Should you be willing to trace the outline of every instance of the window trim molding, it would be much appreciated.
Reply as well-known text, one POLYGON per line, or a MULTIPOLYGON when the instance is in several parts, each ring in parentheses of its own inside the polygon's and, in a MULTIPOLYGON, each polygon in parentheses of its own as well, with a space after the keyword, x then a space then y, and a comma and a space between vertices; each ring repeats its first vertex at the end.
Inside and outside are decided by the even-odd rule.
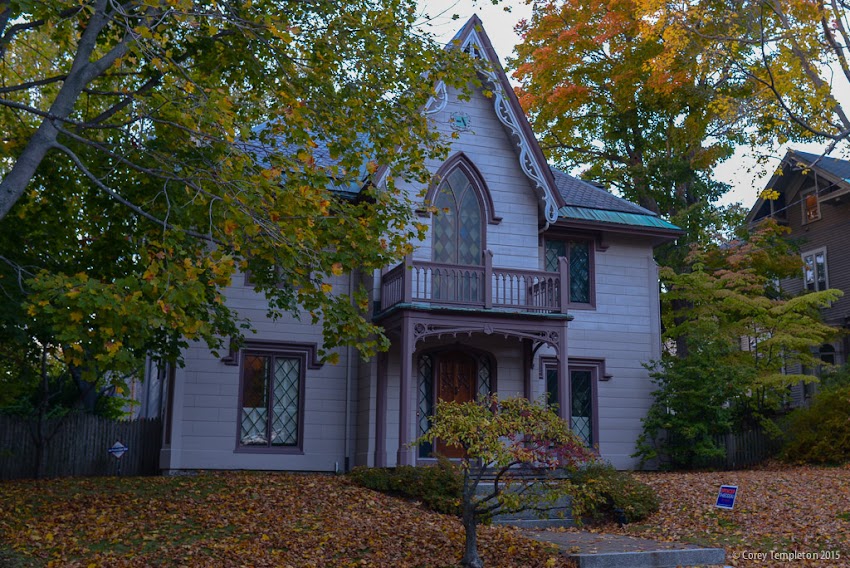
MULTIPOLYGON (((543 268, 545 271, 546 253, 547 242, 558 241, 562 242, 579 241, 586 242, 588 246, 589 296, 589 302, 574 302, 570 301, 570 293, 567 294, 568 308, 575 310, 594 310, 597 308, 596 295, 596 267, 595 263, 596 241, 593 237, 580 235, 564 234, 566 235, 548 236, 544 236, 543 241, 543 268)), ((569 287, 570 282, 566 283, 569 287)), ((569 257, 567 259, 569 263, 569 257)))
MULTIPOLYGON (((813 259, 813 265, 815 270, 817 270, 817 265, 815 259, 818 253, 822 252, 824 260, 824 274, 823 274, 825 286, 823 290, 829 289, 829 278, 827 246, 826 245, 800 252, 800 257, 803 262, 803 273, 802 277, 803 283, 803 291, 808 291, 806 279, 806 269, 805 258, 810 255, 813 259)), ((810 291, 823 291, 817 288, 818 276, 818 272, 815 272, 815 289, 810 291)))
MULTIPOLYGON (((606 377, 605 358, 569 357, 567 361, 568 375, 570 381, 572 381, 571 372, 575 370, 591 370, 591 403, 592 407, 591 428, 593 443, 592 450, 598 452, 600 440, 599 417, 599 404, 598 383, 606 377)), ((557 372, 559 363, 556 357, 545 356, 540 358, 540 364, 539 379, 543 380, 544 395, 548 401, 548 392, 546 388, 546 373, 548 369, 553 369, 557 372)), ((560 412, 563 419, 567 415, 565 419, 571 418, 571 392, 567 392, 567 398, 570 409, 569 413, 560 412)))
POLYGON ((261 454, 287 454, 302 455, 304 451, 304 428, 305 420, 306 380, 307 370, 321 368, 322 364, 317 358, 317 348, 315 344, 266 341, 247 341, 240 348, 234 363, 228 363, 239 367, 238 389, 234 453, 261 454), (243 404, 244 378, 245 371, 240 362, 244 360, 243 354, 247 354, 272 357, 298 358, 300 362, 300 366, 297 426, 298 430, 297 441, 296 445, 275 447, 270 445, 265 447, 247 446, 241 444, 241 436, 243 404))
POLYGON ((283 348, 290 351, 294 350, 306 352, 306 360, 307 368, 313 370, 319 369, 323 367, 324 363, 318 355, 318 348, 316 343, 289 342, 260 340, 246 340, 239 345, 236 339, 232 338, 229 341, 228 354, 220 359, 222 363, 228 366, 239 366, 240 352, 245 351, 251 351, 274 350, 279 348, 283 348))

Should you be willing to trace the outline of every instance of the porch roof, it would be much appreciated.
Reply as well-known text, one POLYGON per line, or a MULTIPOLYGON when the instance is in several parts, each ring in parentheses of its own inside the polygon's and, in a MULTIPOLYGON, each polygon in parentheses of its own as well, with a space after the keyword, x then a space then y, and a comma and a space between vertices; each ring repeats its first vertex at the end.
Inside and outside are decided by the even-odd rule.
POLYGON ((393 305, 389 308, 383 311, 375 313, 373 320, 378 321, 402 310, 409 310, 427 312, 451 313, 467 315, 506 316, 511 318, 572 321, 575 317, 570 314, 560 313, 527 311, 502 308, 489 308, 450 306, 443 306, 420 302, 412 302, 406 303, 402 302, 393 305))
POLYGON ((669 231, 682 232, 679 227, 655 215, 642 214, 575 206, 568 206, 560 207, 559 214, 560 219, 570 219, 584 221, 597 222, 665 230, 669 231))

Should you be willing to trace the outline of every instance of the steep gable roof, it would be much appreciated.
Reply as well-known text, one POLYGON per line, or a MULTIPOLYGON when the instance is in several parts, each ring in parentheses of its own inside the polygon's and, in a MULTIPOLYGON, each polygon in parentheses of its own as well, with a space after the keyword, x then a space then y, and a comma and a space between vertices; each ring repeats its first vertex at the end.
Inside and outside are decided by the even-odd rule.
POLYGON ((810 153, 797 150, 790 150, 786 156, 795 156, 808 165, 814 164, 814 167, 819 169, 824 173, 830 174, 840 180, 850 183, 850 161, 810 153))
POLYGON ((486 63, 479 67, 479 74, 492 92, 495 114, 516 144, 517 156, 521 170, 529 179, 537 192, 542 214, 547 224, 556 222, 558 215, 558 210, 564 203, 556 184, 555 179, 528 121, 479 17, 473 14, 456 35, 446 48, 459 48, 482 60, 486 63))
POLYGON ((840 193, 842 194, 850 192, 850 161, 789 149, 776 171, 764 188, 779 192, 779 198, 775 201, 767 200, 760 196, 749 212, 746 220, 749 225, 758 220, 784 211, 799 202, 787 194, 793 180, 802 175, 809 175, 827 182, 825 187, 818 188, 818 195, 822 198, 840 193))

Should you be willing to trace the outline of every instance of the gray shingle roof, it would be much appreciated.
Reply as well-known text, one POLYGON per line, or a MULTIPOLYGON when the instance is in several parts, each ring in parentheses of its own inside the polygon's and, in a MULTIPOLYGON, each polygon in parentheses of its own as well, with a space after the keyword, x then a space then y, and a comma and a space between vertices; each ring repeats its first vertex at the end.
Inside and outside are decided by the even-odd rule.
POLYGON ((809 164, 813 163, 817 160, 816 166, 825 171, 843 180, 850 182, 850 161, 795 150, 791 150, 792 153, 809 164))
POLYGON ((585 181, 581 180, 554 168, 551 168, 553 173, 558 191, 568 206, 644 215, 657 216, 654 212, 612 194, 605 190, 585 181))

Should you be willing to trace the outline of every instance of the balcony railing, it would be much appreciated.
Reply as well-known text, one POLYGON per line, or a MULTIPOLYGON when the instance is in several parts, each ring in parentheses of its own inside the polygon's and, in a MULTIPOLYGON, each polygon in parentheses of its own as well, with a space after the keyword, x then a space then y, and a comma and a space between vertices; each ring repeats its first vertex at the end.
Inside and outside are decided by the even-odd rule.
POLYGON ((559 272, 550 272, 492 267, 492 251, 483 252, 483 264, 476 266, 448 264, 414 260, 407 256, 405 261, 384 274, 381 281, 380 309, 384 311, 399 303, 424 303, 440 306, 452 306, 491 309, 505 309, 541 313, 566 313, 568 283, 568 266, 565 258, 559 258, 559 272))

